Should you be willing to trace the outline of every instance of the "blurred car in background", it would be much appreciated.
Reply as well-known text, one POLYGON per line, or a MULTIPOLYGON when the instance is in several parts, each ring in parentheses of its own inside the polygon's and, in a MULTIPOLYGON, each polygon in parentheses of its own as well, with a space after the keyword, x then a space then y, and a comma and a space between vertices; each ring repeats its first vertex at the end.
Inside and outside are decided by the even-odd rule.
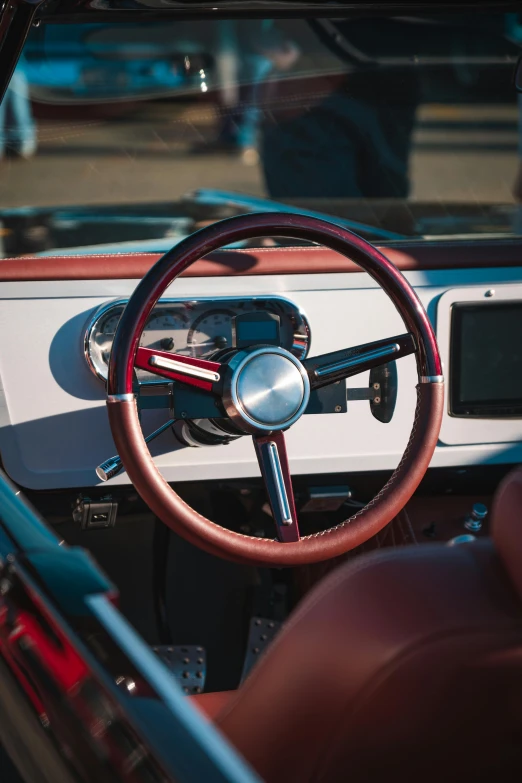
POLYGON ((212 67, 212 59, 203 43, 190 38, 190 30, 186 36, 172 36, 170 27, 164 25, 145 29, 142 34, 134 25, 115 26, 109 24, 63 25, 35 29, 29 37, 25 51, 25 69, 31 88, 31 99, 44 103, 76 103, 117 101, 128 100, 130 94, 134 98, 169 95, 174 91, 205 91, 203 86, 208 69, 212 67))

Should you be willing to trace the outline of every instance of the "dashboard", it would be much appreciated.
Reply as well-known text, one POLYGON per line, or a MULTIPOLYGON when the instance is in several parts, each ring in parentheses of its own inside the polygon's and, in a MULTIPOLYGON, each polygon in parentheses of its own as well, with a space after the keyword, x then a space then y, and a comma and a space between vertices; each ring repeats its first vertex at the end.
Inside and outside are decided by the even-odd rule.
MULTIPOLYGON (((140 344, 144 347, 205 359, 219 351, 234 346, 233 319, 240 314, 255 311, 267 312, 279 318, 282 347, 290 351, 300 360, 305 358, 310 348, 311 336, 310 326, 306 317, 294 303, 282 297, 221 297, 205 299, 162 299, 154 308, 145 326, 140 344)), ((86 361, 92 372, 102 381, 106 381, 111 350, 115 332, 127 300, 117 300, 102 304, 88 319, 83 342, 86 361)), ((138 380, 143 383, 153 382, 157 377, 143 370, 137 369, 138 380)))
MULTIPOLYGON (((99 261, 104 276, 96 278, 89 265, 67 259, 50 261, 46 269, 58 278, 62 264, 67 279, 0 279, 0 333, 9 337, 0 342, 0 452, 6 471, 20 486, 34 489, 89 488, 100 484, 94 469, 116 452, 107 419, 104 382, 113 335, 122 310, 144 272, 137 265, 145 261, 131 257, 135 276, 110 276, 112 257, 99 261)), ((236 314, 258 307, 280 315, 285 346, 308 357, 404 333, 404 326, 394 306, 373 280, 346 262, 347 271, 319 249, 295 248, 282 259, 282 251, 264 251, 260 257, 268 260, 262 273, 233 274, 223 265, 203 261, 198 277, 180 277, 165 293, 150 317, 142 344, 204 357, 233 339, 232 321, 236 314), (312 273, 307 258, 322 253, 312 273)), ((462 268, 411 268, 404 271, 436 327, 446 378, 447 401, 440 438, 431 466, 461 468, 467 465, 522 463, 522 416, 487 418, 451 415, 452 312, 456 303, 491 305, 507 300, 522 301, 522 262, 495 266, 495 248, 488 249, 489 264, 485 262, 486 249, 477 249, 481 262, 462 268)), ((338 414, 304 416, 286 435, 293 475, 344 474, 393 469, 399 461, 411 430, 416 402, 416 369, 413 355, 398 361, 398 397, 393 419, 386 425, 376 419, 360 390, 368 387, 368 373, 348 379, 349 401, 338 414)), ((156 463, 167 481, 227 480, 259 476, 259 469, 250 438, 241 438, 225 446, 183 447, 168 429, 149 446, 156 463)), ((142 411, 142 429, 147 436, 170 418, 168 410, 153 407, 142 411)), ((130 483, 124 471, 106 485, 130 483)), ((36 259, 28 264, 48 264, 47 259, 36 259)), ((11 275, 21 277, 13 260, 11 275)), ((432 244, 427 252, 436 254, 432 244)))

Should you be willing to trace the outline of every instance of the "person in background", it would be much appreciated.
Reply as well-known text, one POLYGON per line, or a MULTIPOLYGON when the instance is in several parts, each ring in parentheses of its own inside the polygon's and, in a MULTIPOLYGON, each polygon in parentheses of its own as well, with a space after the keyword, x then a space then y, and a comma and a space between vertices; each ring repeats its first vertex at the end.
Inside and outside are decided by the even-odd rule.
MULTIPOLYGON (((406 198, 409 192, 409 161, 412 138, 420 95, 416 69, 409 65, 391 70, 380 66, 371 56, 382 49, 393 57, 395 43, 398 53, 405 44, 406 32, 410 35, 411 49, 415 51, 415 26, 391 20, 361 19, 352 20, 318 21, 314 26, 315 33, 329 54, 327 60, 329 64, 320 78, 292 83, 291 78, 279 82, 273 105, 261 127, 260 154, 267 191, 275 199, 313 198, 330 199, 357 198, 406 198)), ((291 46, 281 41, 271 57, 275 69, 288 69, 286 62, 279 64, 280 55, 291 46)), ((297 52, 300 48, 298 39, 292 45, 297 52)))
POLYGON ((514 233, 518 235, 522 234, 522 93, 517 94, 518 112, 518 161, 513 189, 513 196, 516 202, 516 206, 513 215, 513 224, 512 228, 514 233))
POLYGON ((298 55, 289 43, 280 41, 275 32, 273 20, 246 20, 242 21, 222 20, 218 27, 218 52, 217 62, 222 100, 223 121, 220 131, 220 139, 223 144, 238 151, 245 165, 256 165, 259 161, 259 128, 262 117, 262 111, 259 105, 261 86, 273 69, 286 70, 286 60, 294 62, 298 55))
POLYGON ((36 128, 32 113, 29 95, 29 86, 22 58, 14 72, 3 100, 0 105, 0 158, 4 157, 7 150, 12 151, 22 158, 29 159, 35 154, 37 147, 36 128))

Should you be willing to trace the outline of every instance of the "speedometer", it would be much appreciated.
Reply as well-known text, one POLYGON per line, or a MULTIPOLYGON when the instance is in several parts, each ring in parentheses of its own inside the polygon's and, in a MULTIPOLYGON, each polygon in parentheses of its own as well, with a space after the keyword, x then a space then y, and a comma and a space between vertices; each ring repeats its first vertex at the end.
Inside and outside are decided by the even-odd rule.
POLYGON ((206 357, 213 352, 222 349, 232 346, 232 320, 236 314, 234 311, 227 309, 216 309, 205 312, 198 318, 194 322, 187 336, 187 343, 193 356, 199 358, 206 357))
MULTIPOLYGON (((86 331, 85 338, 85 356, 92 371, 101 379, 106 381, 108 372, 108 365, 114 336, 126 303, 112 303, 109 307, 105 307, 96 312, 86 331)), ((182 353, 186 352, 186 338, 188 319, 183 307, 157 306, 150 316, 143 332, 140 344, 145 347, 182 353)), ((148 373, 138 370, 138 376, 153 377, 148 373)))
POLYGON ((143 333, 140 343, 144 347, 176 352, 183 353, 186 347, 186 328, 188 319, 184 312, 178 309, 170 308, 156 308, 150 316, 143 333))

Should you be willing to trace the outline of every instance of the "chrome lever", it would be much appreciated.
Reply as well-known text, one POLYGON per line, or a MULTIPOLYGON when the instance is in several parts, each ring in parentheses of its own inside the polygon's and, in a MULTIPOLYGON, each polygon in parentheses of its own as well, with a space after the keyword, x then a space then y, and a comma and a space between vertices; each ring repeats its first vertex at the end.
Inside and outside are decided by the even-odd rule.
MULTIPOLYGON (((96 474, 101 481, 106 482, 120 473, 123 468, 123 463, 118 454, 101 463, 96 469, 96 474)), ((145 443, 149 443, 173 425, 178 419, 171 419, 145 438, 145 443)))

